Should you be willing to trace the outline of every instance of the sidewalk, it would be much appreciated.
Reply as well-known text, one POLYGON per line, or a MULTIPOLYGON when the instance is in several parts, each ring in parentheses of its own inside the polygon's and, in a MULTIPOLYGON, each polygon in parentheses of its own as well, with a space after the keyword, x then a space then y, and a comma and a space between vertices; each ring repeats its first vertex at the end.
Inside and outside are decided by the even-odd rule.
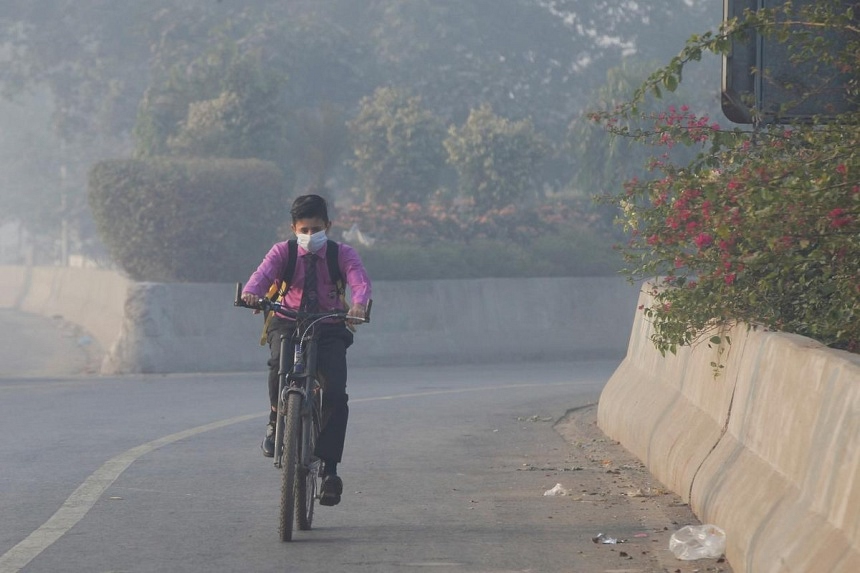
POLYGON ((678 560, 669 549, 669 541, 672 534, 684 525, 700 524, 686 503, 654 479, 642 463, 619 444, 605 436, 596 424, 596 405, 571 411, 554 428, 572 446, 572 458, 562 467, 541 467, 527 468, 533 471, 543 471, 567 491, 556 500, 577 514, 577 524, 592 524, 593 535, 591 540, 576 540, 587 563, 595 562, 595 571, 621 573, 692 573, 696 572, 731 573, 733 568, 723 559, 678 560), (593 539, 600 535, 619 541, 613 544, 593 539))

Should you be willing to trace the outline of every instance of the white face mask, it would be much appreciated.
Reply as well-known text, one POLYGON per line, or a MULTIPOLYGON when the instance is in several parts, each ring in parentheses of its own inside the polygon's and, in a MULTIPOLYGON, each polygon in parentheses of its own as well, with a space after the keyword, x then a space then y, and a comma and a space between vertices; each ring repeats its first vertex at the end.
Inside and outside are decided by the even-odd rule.
POLYGON ((305 234, 296 234, 298 245, 310 252, 315 253, 326 244, 327 238, 325 229, 311 235, 305 234))

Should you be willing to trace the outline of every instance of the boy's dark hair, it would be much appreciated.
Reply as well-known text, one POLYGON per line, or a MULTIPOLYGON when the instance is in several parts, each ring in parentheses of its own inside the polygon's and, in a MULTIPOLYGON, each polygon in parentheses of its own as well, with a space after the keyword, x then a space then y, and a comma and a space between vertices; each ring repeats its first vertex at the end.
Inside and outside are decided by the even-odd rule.
POLYGON ((328 217, 327 202, 323 197, 313 194, 310 194, 297 197, 293 203, 290 211, 293 224, 302 219, 319 218, 328 224, 329 220, 328 217))

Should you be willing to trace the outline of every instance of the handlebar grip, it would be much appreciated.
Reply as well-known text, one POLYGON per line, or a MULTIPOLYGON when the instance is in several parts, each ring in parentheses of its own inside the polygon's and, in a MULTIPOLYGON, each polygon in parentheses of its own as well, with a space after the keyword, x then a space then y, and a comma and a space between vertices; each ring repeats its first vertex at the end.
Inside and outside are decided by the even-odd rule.
POLYGON ((234 306, 244 306, 244 302, 241 298, 243 284, 240 282, 236 282, 236 291, 234 301, 234 306))
POLYGON ((371 311, 373 300, 369 299, 367 304, 366 311, 365 319, 365 323, 370 323, 371 311))

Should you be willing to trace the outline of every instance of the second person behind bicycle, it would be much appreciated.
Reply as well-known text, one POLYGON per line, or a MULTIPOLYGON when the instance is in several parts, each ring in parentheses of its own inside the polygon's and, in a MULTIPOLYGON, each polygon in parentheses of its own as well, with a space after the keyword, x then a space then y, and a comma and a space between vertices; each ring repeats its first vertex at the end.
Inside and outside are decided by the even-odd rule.
MULTIPOLYGON (((292 260, 289 240, 274 244, 244 287, 242 298, 245 303, 255 305, 266 295, 272 296, 271 285, 280 285, 285 278, 289 278, 287 287, 279 292, 279 302, 288 309, 311 312, 344 311, 342 291, 329 271, 328 261, 333 260, 329 249, 336 249, 336 269, 350 290, 349 316, 359 321, 365 319, 367 304, 371 297, 371 282, 357 252, 348 245, 328 240, 327 233, 331 229, 326 200, 318 195, 302 195, 293 202, 290 213, 297 244, 292 247, 296 259, 292 260), (284 276, 292 268, 292 277, 284 276)), ((321 505, 335 505, 340 502, 343 486, 336 467, 342 460, 349 410, 346 390, 347 374, 346 350, 353 342, 353 334, 342 321, 318 324, 319 338, 317 353, 317 367, 324 385, 323 424, 315 453, 325 464, 320 499, 321 505)), ((261 446, 265 457, 274 456, 274 429, 278 398, 280 350, 281 335, 292 336, 296 327, 295 320, 276 314, 267 321, 266 337, 270 350, 268 385, 271 410, 265 436, 261 446)))

